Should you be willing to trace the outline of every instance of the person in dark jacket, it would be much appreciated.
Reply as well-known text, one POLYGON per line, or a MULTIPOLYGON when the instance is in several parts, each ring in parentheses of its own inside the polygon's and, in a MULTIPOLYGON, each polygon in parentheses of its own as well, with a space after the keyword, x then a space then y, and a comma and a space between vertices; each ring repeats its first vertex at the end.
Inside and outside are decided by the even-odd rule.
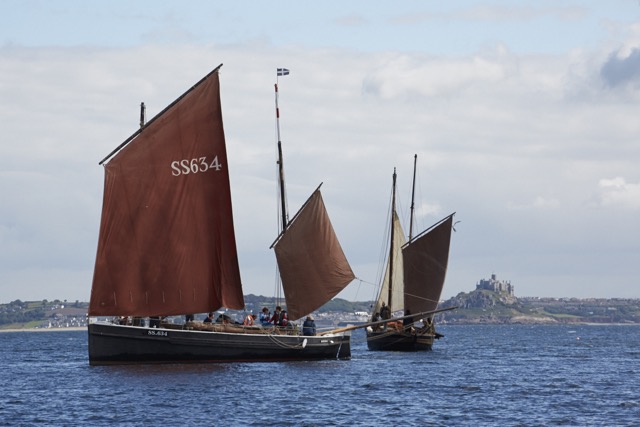
POLYGON ((276 306, 275 309, 274 313, 271 318, 270 321, 273 325, 279 326, 280 321, 280 317, 281 313, 282 310, 280 306, 276 306))
POLYGON ((382 302, 382 305, 380 311, 380 315, 382 320, 386 320, 391 318, 391 311, 389 307, 384 303, 386 302, 382 302))
POLYGON ((303 335, 308 336, 312 336, 316 335, 316 326, 312 316, 307 316, 307 317, 303 324, 303 335))
POLYGON ((209 312, 207 318, 206 317, 203 321, 203 323, 211 323, 213 322, 213 318, 214 314, 213 312, 209 312))

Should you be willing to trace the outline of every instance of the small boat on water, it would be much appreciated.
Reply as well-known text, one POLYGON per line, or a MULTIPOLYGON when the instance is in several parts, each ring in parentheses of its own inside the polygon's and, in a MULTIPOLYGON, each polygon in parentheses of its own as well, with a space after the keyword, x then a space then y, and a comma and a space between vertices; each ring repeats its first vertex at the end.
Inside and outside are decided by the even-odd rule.
POLYGON ((393 175, 389 248, 387 264, 376 302, 372 311, 371 324, 366 330, 368 349, 376 351, 414 351, 431 350, 435 339, 442 337, 434 328, 433 315, 444 310, 437 309, 444 284, 448 262, 451 235, 454 214, 449 215, 415 237, 412 236, 413 222, 416 156, 414 160, 414 169, 411 208, 410 233, 407 241, 396 210, 396 170, 393 175), (391 317, 394 312, 401 312, 400 316, 391 317))
MULTIPOLYGON (((141 128, 101 161, 105 171, 103 203, 96 260, 89 308, 88 347, 90 364, 171 363, 206 362, 276 361, 350 358, 350 334, 342 332, 304 337, 297 328, 249 326, 226 323, 206 323, 190 320, 182 324, 165 323, 163 318, 216 311, 222 307, 238 311, 245 308, 234 229, 228 162, 220 99, 219 66, 211 72, 147 123, 141 118, 141 128)), ((350 283, 355 277, 336 237, 318 187, 290 222, 283 216, 283 228, 274 246, 290 321, 295 321, 323 305, 350 283)), ((282 151, 278 140, 281 167, 282 151)))

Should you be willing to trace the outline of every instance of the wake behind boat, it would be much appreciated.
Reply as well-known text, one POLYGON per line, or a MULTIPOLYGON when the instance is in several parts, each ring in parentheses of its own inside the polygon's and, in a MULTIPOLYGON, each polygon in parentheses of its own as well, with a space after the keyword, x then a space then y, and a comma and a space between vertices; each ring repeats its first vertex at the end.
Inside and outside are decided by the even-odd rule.
MULTIPOLYGON (((105 181, 101 222, 89 311, 91 318, 115 316, 130 319, 125 322, 91 320, 88 327, 90 364, 266 361, 325 359, 348 359, 350 355, 350 335, 346 333, 304 336, 296 329, 193 322, 178 325, 161 322, 164 317, 210 312, 223 308, 242 310, 244 306, 232 211, 229 172, 219 90, 219 66, 146 124, 141 120, 141 128, 104 159, 105 181)), ((318 188, 279 236, 275 249, 291 320, 296 320, 324 304, 350 283, 354 276, 335 235, 318 188), (302 259, 310 258, 322 268, 300 269, 302 259)))

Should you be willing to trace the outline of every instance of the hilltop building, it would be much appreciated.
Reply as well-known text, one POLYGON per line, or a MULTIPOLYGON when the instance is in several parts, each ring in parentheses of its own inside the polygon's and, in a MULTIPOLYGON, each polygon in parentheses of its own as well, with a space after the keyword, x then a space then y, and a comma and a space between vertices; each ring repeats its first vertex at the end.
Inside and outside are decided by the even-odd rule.
POLYGON ((504 293, 510 296, 514 296, 514 288, 510 281, 505 281, 497 280, 496 274, 492 274, 490 279, 481 279, 476 285, 476 290, 488 290, 499 293, 504 293))

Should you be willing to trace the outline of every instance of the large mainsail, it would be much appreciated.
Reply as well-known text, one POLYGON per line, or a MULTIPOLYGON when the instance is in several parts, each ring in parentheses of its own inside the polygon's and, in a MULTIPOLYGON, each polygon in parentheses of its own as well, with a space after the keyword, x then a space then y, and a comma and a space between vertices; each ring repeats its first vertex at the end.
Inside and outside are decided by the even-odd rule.
POLYGON ((205 312, 222 306, 241 310, 244 304, 237 255, 232 210, 228 165, 220 101, 218 67, 155 118, 105 165, 105 182, 101 223, 89 312, 91 316, 110 315, 158 316, 205 312))
POLYGON ((290 223, 275 244, 275 251, 290 320, 295 320, 314 311, 330 300, 350 283, 355 277, 340 245, 328 215, 319 189, 317 189, 290 223))
POLYGON ((444 285, 448 261, 453 217, 450 215, 420 235, 403 248, 402 255, 404 266, 404 308, 414 313, 436 310, 444 285))

